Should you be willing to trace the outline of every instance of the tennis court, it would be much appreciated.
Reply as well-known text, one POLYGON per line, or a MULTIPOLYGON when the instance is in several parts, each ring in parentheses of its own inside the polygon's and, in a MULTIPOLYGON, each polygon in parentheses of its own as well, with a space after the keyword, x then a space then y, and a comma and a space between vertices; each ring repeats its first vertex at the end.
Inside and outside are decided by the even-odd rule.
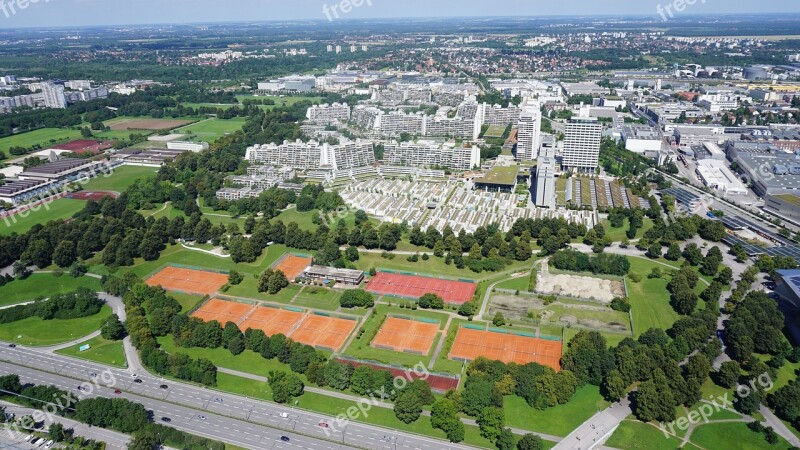
POLYGON ((207 295, 216 292, 224 285, 228 282, 228 275, 219 273, 199 270, 180 268, 172 266, 168 266, 149 278, 146 282, 149 286, 160 286, 166 290, 182 292, 186 293, 207 295))
POLYGON ((435 340, 439 327, 438 323, 430 323, 392 317, 388 317, 373 340, 371 346, 376 348, 400 352, 414 353, 424 355, 428 354, 435 340))
POLYGON ((334 317, 323 316, 314 314, 308 314, 297 328, 290 336, 294 341, 315 347, 319 347, 334 351, 339 351, 349 336, 355 328, 357 324, 357 320, 352 320, 334 317))
POLYGON ((233 322, 238 325, 243 318, 249 313, 257 307, 253 305, 222 300, 215 298, 205 303, 196 311, 191 315, 206 322, 215 320, 223 326, 229 322, 233 322))
POLYGON ((286 253, 271 267, 275 270, 279 270, 284 273, 284 274, 289 281, 293 281, 309 267, 312 263, 313 259, 309 257, 302 257, 286 253))
POLYGON ((382 272, 378 272, 367 285, 366 290, 381 295, 392 295, 402 297, 418 299, 424 295, 430 293, 438 294, 446 303, 457 304, 463 304, 471 301, 477 287, 475 283, 426 277, 415 275, 407 275, 382 272))
POLYGON ((450 360, 471 361, 481 356, 493 360, 497 360, 507 363, 514 362, 520 364, 535 362, 552 368, 556 371, 560 371, 560 360, 562 353, 562 346, 561 342, 503 333, 471 329, 461 327, 458 332, 449 356, 450 360))
POLYGON ((303 317, 303 313, 281 309, 266 307, 258 307, 251 315, 244 320, 240 326, 241 331, 249 328, 262 330, 268 337, 277 334, 282 334, 288 337, 300 322, 303 317))

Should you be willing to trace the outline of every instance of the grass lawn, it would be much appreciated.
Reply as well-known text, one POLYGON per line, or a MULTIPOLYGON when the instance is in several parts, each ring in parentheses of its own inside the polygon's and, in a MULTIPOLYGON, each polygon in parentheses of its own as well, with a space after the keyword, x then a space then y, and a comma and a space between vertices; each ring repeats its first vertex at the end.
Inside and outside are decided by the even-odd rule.
MULTIPOLYGON (((625 334, 621 334, 600 332, 600 333, 606 340, 608 347, 614 347, 618 345, 621 341, 630 336, 625 334)), ((563 340, 563 350, 566 351, 567 350, 567 346, 570 340, 575 337, 576 334, 583 330, 576 328, 562 328, 563 340)), ((543 334, 552 334, 550 333, 546 333, 545 330, 541 330, 543 334)))
POLYGON ((528 405, 523 398, 515 396, 506 396, 504 400, 504 407, 507 426, 561 436, 566 436, 594 414, 610 405, 601 396, 598 387, 588 385, 579 389, 568 403, 543 410, 537 410, 528 405))
POLYGON ((127 166, 122 166, 115 169, 111 174, 98 176, 90 181, 84 186, 84 190, 90 191, 94 190, 122 192, 135 181, 139 178, 146 177, 153 177, 158 173, 157 169, 149 167, 127 166))
POLYGON ((669 303, 669 293, 665 290, 670 277, 666 275, 658 279, 650 279, 646 277, 656 266, 665 272, 671 270, 655 262, 639 258, 630 258, 631 264, 631 273, 638 274, 642 279, 640 283, 635 283, 626 276, 626 283, 628 291, 628 295, 632 308, 634 331, 636 338, 650 328, 660 328, 666 330, 670 328, 680 316, 669 303))
POLYGON ((44 149, 49 147, 54 144, 69 140, 80 139, 82 134, 78 130, 55 128, 43 128, 6 137, 0 139, 0 151, 4 152, 8 157, 16 157, 8 152, 8 148, 18 146, 29 148, 38 144, 44 149))
POLYGON ((109 341, 99 336, 90 340, 66 349, 58 350, 56 353, 88 360, 117 367, 127 367, 122 341, 109 341), (90 350, 82 352, 78 349, 82 346, 87 344, 91 346, 90 350))
POLYGON ((71 292, 80 287, 87 287, 95 291, 101 291, 100 280, 90 277, 86 277, 74 278, 65 274, 59 277, 55 277, 51 274, 32 274, 27 279, 21 280, 15 280, 9 284, 0 287, 0 307, 34 300, 40 297, 48 297, 54 294, 71 292))
POLYGON ((695 429, 690 438, 693 443, 700 447, 709 449, 716 448, 728 450, 786 449, 791 447, 781 436, 777 444, 771 445, 767 443, 762 433, 756 433, 752 431, 743 423, 710 423, 701 425, 695 429))
MULTIPOLYGON (((601 223, 605 228, 607 236, 614 242, 621 242, 628 237, 626 234, 630 226, 629 219, 626 218, 623 226, 618 228, 611 227, 610 221, 606 220, 601 223)), ((645 232, 653 227, 653 220, 646 216, 643 220, 643 225, 637 232, 636 238, 641 238, 645 232)))
POLYGON ((290 106, 302 101, 309 101, 315 104, 319 104, 322 100, 322 97, 287 96, 264 96, 242 95, 235 96, 239 101, 241 103, 246 100, 270 99, 275 102, 275 105, 260 105, 258 106, 264 109, 273 109, 280 106, 290 106))
POLYGON ((33 317, 10 323, 4 324, 0 328, 0 340, 31 346, 42 346, 55 345, 75 340, 88 335, 99 329, 112 312, 111 308, 105 305, 98 314, 84 318, 64 320, 43 320, 37 317, 33 317))
POLYGON ((220 119, 214 118, 201 121, 175 130, 175 132, 189 135, 188 138, 193 141, 201 141, 211 143, 224 136, 235 132, 242 129, 246 119, 237 117, 230 119, 220 119))
POLYGON ((657 428, 651 425, 632 420, 624 420, 606 443, 610 447, 628 450, 673 450, 681 447, 681 441, 674 437, 670 436, 666 436, 657 428))
MULTIPOLYGON (((163 350, 169 353, 180 353, 185 354, 193 358, 206 358, 213 362, 216 366, 264 377, 268 376, 269 372, 274 370, 292 372, 288 365, 280 363, 277 359, 265 359, 260 354, 247 350, 240 354, 235 356, 230 353, 227 349, 221 348, 212 349, 202 348, 180 348, 175 345, 172 336, 168 336, 158 338, 158 342, 163 350)), ((298 374, 304 383, 308 383, 304 375, 298 374)))
POLYGON ((406 255, 394 255, 394 259, 386 259, 377 253, 362 253, 359 260, 355 262, 357 268, 366 272, 372 268, 381 269, 397 270, 415 273, 431 275, 440 275, 445 277, 469 279, 474 280, 481 275, 466 269, 458 269, 454 264, 446 265, 443 258, 431 256, 428 261, 409 262, 406 255))
POLYGON ((334 290, 315 286, 305 286, 302 290, 292 304, 297 306, 314 309, 318 309, 330 311, 335 311, 340 307, 339 298, 342 293, 334 290))
POLYGON ((300 212, 293 208, 284 211, 270 221, 273 223, 279 220, 288 225, 290 223, 295 221, 301 230, 315 231, 319 226, 313 224, 312 218, 320 213, 318 211, 300 212))
POLYGON ((28 231, 36 224, 45 224, 51 221, 70 218, 85 207, 85 201, 66 199, 59 199, 52 202, 47 202, 31 210, 9 217, 3 218, 0 224, 0 234, 7 235, 14 233, 22 234, 28 231))
POLYGON ((258 280, 250 276, 245 276, 244 280, 238 285, 229 287, 231 288, 225 293, 232 296, 261 300, 261 301, 288 304, 300 291, 300 285, 291 284, 274 295, 264 292, 258 292, 258 280))
POLYGON ((177 292, 170 292, 169 295, 179 302, 178 303, 182 306, 181 313, 185 313, 195 308, 205 297, 200 295, 195 295, 177 292))
POLYGON ((529 272, 526 276, 515 278, 510 279, 499 284, 494 287, 497 289, 505 289, 517 291, 528 291, 530 274, 529 272))
MULTIPOLYGON (((165 217, 171 220, 181 216, 186 218, 184 212, 176 208, 170 203, 163 209, 163 205, 159 205, 153 210, 145 210, 139 211, 147 217, 151 216, 155 219, 165 217)), ((203 218, 207 218, 213 225, 227 225, 231 223, 238 223, 242 227, 247 217, 234 217, 227 215, 224 211, 220 213, 204 213, 203 218)))

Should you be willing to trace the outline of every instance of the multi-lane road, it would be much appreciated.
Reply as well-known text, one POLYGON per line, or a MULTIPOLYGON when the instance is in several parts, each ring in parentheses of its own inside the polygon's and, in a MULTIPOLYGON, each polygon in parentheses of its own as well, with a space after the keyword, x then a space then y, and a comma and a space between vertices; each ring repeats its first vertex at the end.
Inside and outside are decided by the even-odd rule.
POLYGON ((388 450, 407 449, 429 450, 440 449, 469 449, 473 447, 351 421, 343 426, 337 423, 335 418, 262 401, 173 381, 165 381, 145 373, 137 373, 142 383, 136 382, 130 371, 115 369, 99 364, 22 347, 13 348, 0 342, 0 375, 18 374, 23 382, 52 385, 86 397, 88 391, 79 391, 78 386, 83 382, 93 383, 92 395, 107 397, 122 397, 141 404, 153 412, 154 421, 191 433, 250 449, 287 448, 303 448, 314 450, 357 448, 388 450), (104 383, 103 371, 112 374, 113 383, 104 383))

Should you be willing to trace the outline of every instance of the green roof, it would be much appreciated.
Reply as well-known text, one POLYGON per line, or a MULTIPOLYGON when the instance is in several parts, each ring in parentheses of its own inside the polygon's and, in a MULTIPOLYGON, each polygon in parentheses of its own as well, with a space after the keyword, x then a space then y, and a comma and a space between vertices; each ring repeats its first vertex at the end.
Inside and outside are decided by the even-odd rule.
POLYGON ((516 184, 517 175, 519 171, 519 167, 515 166, 509 167, 494 167, 482 178, 476 180, 476 183, 500 185, 508 185, 512 186, 516 184))
POLYGON ((781 200, 794 206, 800 206, 800 196, 799 196, 792 194, 778 194, 780 195, 775 195, 773 196, 781 200))

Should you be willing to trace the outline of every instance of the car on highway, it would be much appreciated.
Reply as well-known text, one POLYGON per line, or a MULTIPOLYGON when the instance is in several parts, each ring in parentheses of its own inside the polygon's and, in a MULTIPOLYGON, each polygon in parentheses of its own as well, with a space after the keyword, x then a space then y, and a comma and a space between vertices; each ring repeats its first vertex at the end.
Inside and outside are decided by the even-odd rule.
POLYGON ((278 415, 283 418, 288 418, 289 416, 289 414, 285 412, 283 412, 278 415))
POLYGON ((133 380, 135 381, 134 382, 138 384, 141 384, 143 381, 141 379, 137 378, 133 380))
POLYGON ((169 423, 171 422, 171 419, 168 417, 162 417, 161 420, 162 422, 169 423))
POLYGON ((138 375, 134 373, 131 374, 132 378, 138 378, 138 375))
POLYGON ((89 373, 89 375, 91 378, 95 378, 97 377, 97 373, 93 372, 89 373))
POLYGON ((118 389, 117 388, 114 392, 114 394, 119 395, 123 392, 122 391, 118 389))
POLYGON ((198 415, 198 419, 201 420, 206 420, 206 416, 202 415, 198 415))
POLYGON ((11 343, 13 344, 9 344, 9 347, 12 348, 16 348, 17 346, 18 345, 11 343))
POLYGON ((160 387, 160 389, 166 389, 164 390, 168 389, 168 385, 164 384, 161 384, 160 387))
POLYGON ((289 437, 284 435, 285 436, 281 436, 281 441, 288 442, 290 441, 290 438, 289 437))
POLYGON ((318 425, 319 427, 324 428, 329 428, 329 424, 325 422, 320 422, 318 425))

